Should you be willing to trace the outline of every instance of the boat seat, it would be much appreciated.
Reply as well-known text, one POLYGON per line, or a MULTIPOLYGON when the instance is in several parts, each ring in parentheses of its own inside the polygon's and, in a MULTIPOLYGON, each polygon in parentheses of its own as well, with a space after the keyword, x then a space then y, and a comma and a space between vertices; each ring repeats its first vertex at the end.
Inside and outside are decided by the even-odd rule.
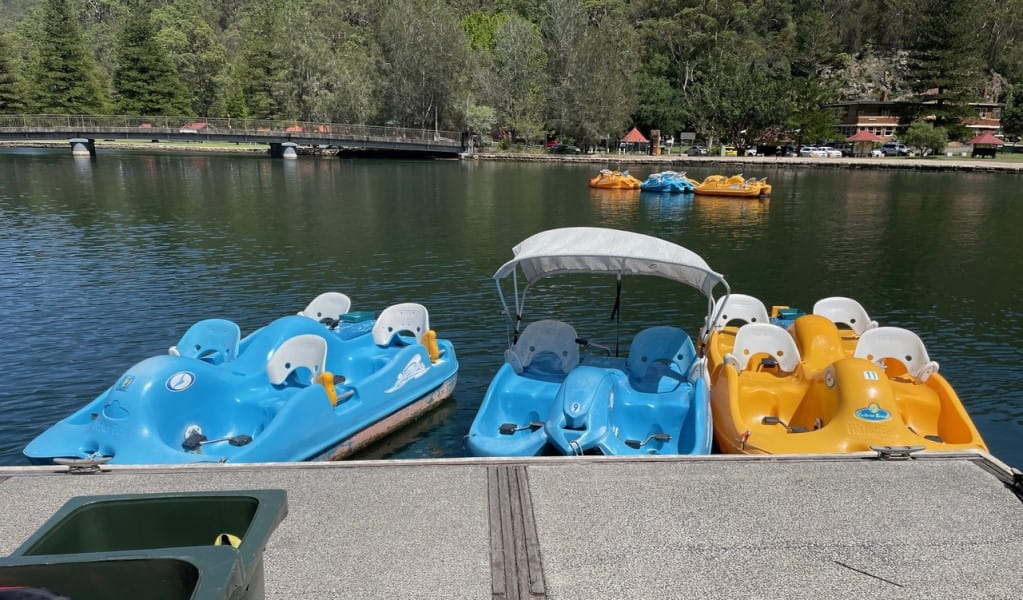
POLYGON ((288 339, 279 346, 270 358, 266 366, 266 370, 270 383, 274 385, 282 385, 292 373, 301 368, 307 370, 308 380, 304 378, 298 382, 304 385, 309 385, 324 371, 327 357, 327 342, 323 337, 313 334, 302 334, 288 339))
POLYGON ((231 321, 223 319, 206 319, 193 324, 180 339, 177 345, 169 348, 168 354, 198 359, 216 365, 234 360, 237 356, 240 340, 240 329, 238 325, 231 321))
POLYGON ((505 352, 505 360, 519 375, 532 364, 537 355, 544 353, 550 353, 558 357, 558 365, 563 373, 567 373, 580 363, 576 330, 571 325, 561 321, 548 319, 534 322, 528 325, 520 335, 517 342, 505 352))
POLYGON ((884 359, 894 359, 901 363, 912 377, 920 381, 925 381, 933 374, 939 371, 939 363, 930 360, 923 342, 914 332, 896 327, 878 327, 864 332, 857 343, 853 357, 866 359, 883 366, 884 359))
POLYGON ((847 326, 857 335, 861 335, 866 331, 877 327, 879 323, 871 320, 864 308, 854 299, 842 297, 830 297, 819 300, 814 304, 812 313, 827 318, 837 324, 843 324, 847 326))
POLYGON ((725 355, 724 360, 726 364, 733 364, 740 372, 746 370, 750 359, 758 354, 766 353, 777 362, 780 369, 787 373, 793 372, 799 364, 800 355, 794 339, 784 328, 768 323, 751 323, 742 327, 738 330, 732 352, 725 355))
POLYGON ((633 387, 642 392, 656 392, 663 377, 668 377, 678 382, 685 381, 689 369, 696 358, 695 349, 687 334, 677 327, 665 326, 656 326, 642 330, 634 337, 628 354, 627 367, 633 387))
POLYGON ((342 316, 350 311, 351 305, 351 300, 347 295, 337 292, 325 292, 316 297, 308 304, 304 310, 299 312, 298 315, 307 317, 319 322, 328 319, 335 322, 339 322, 342 316))
POLYGON ((403 332, 411 333, 418 342, 429 329, 429 315, 425 306, 415 303, 401 303, 390 306, 381 312, 373 326, 372 333, 374 343, 382 347, 388 346, 403 332))
POLYGON ((769 323, 770 319, 766 308, 760 300, 752 296, 741 294, 731 294, 721 297, 716 301, 713 314, 716 315, 713 328, 719 331, 725 327, 730 321, 738 319, 750 324, 757 323, 769 323))

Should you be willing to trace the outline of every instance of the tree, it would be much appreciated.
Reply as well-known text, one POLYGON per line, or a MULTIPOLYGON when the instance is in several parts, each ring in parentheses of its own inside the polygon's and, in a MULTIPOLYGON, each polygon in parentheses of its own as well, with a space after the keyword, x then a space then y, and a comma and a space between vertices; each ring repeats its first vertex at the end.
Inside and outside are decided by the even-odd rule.
POLYGON ((1023 136, 1023 84, 1019 84, 1011 87, 1006 100, 1006 106, 1003 112, 1001 120, 1003 130, 1007 135, 1023 136))
POLYGON ((948 142, 948 136, 946 130, 921 120, 916 120, 908 128, 904 137, 907 145, 914 146, 921 149, 925 155, 942 153, 948 142))
POLYGON ((95 114, 103 112, 106 104, 105 97, 96 68, 94 59, 86 45, 77 19, 70 10, 68 0, 47 0, 43 13, 42 37, 39 41, 37 59, 33 69, 34 93, 31 103, 34 110, 45 113, 74 114, 95 114))
MULTIPOLYGON (((451 119, 451 113, 465 106, 464 97, 461 92, 469 66, 469 43, 454 11, 441 0, 395 0, 388 4, 381 18, 377 36, 381 43, 387 66, 386 85, 382 88, 392 117, 405 125, 424 128, 433 127, 442 116, 451 119)), ((445 121, 449 126, 453 125, 450 119, 445 121)))
POLYGON ((209 12, 207 4, 199 0, 179 0, 154 9, 151 17, 157 29, 156 40, 165 50, 182 83, 192 114, 207 116, 223 101, 229 81, 227 50, 208 20, 212 15, 204 16, 204 12, 209 12))
POLYGON ((284 46, 292 41, 285 26, 286 11, 292 10, 292 6, 273 0, 257 0, 247 5, 240 24, 240 33, 242 37, 241 58, 235 73, 249 116, 260 119, 277 119, 294 117, 297 112, 288 102, 291 92, 287 78, 289 71, 284 46))
POLYGON ((180 115, 190 112, 190 107, 182 88, 182 83, 164 49, 157 41, 155 28, 148 12, 139 7, 132 13, 123 29, 117 51, 117 66, 114 72, 113 81, 117 109, 121 114, 136 115, 180 115))
POLYGON ((543 109, 545 100, 547 59, 539 29, 521 17, 513 16, 501 21, 495 33, 489 96, 499 122, 518 136, 529 140, 543 136, 543 109))
POLYGON ((12 114, 24 111, 23 90, 20 79, 11 56, 12 52, 11 47, 4 36, 0 34, 0 114, 12 114))
POLYGON ((920 101, 934 103, 923 110, 935 117, 935 124, 939 126, 958 126, 960 118, 969 114, 968 102, 975 99, 977 85, 981 77, 979 55, 980 40, 978 34, 979 30, 974 7, 966 2, 948 2, 944 0, 920 0, 916 17, 916 33, 910 53, 909 70, 912 88, 920 101))

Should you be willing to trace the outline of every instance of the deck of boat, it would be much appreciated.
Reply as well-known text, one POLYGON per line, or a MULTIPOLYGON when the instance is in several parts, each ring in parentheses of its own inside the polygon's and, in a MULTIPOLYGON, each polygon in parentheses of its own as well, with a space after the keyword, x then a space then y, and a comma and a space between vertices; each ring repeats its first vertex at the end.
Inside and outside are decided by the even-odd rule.
POLYGON ((511 460, 458 459, 168 467, 110 467, 103 474, 69 475, 54 467, 0 467, 0 555, 9 554, 72 496, 170 491, 282 488, 288 491, 289 514, 272 535, 265 554, 267 598, 858 598, 1023 598, 1023 492, 1012 484, 1014 472, 992 457, 978 453, 959 453, 888 462, 865 456, 744 458, 731 456, 612 459, 594 457, 511 460))

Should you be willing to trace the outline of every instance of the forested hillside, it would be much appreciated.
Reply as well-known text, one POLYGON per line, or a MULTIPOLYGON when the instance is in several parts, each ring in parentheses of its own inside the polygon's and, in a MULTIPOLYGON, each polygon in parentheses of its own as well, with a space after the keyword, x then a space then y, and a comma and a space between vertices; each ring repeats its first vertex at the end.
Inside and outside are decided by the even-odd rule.
POLYGON ((1005 130, 1019 134, 1023 100, 1023 0, 369 0, 0 0, 0 113, 33 112, 219 116, 384 124, 507 132, 513 139, 531 141, 553 134, 582 145, 596 145, 633 125, 666 133, 692 131, 734 142, 799 130, 804 139, 832 138, 836 120, 826 105, 842 99, 933 100, 926 113, 953 135, 961 106, 972 101, 1006 101, 1005 130))

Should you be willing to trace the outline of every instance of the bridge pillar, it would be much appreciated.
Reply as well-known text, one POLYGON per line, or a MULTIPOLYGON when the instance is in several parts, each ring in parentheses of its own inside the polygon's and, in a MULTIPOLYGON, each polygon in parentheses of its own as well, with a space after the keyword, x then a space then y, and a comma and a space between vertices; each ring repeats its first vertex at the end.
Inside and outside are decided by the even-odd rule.
POLYGON ((298 145, 293 142, 271 142, 269 153, 272 158, 297 159, 297 154, 295 149, 298 145))
POLYGON ((96 154, 94 140, 85 138, 73 138, 69 140, 72 150, 72 155, 76 157, 94 157, 96 154))

